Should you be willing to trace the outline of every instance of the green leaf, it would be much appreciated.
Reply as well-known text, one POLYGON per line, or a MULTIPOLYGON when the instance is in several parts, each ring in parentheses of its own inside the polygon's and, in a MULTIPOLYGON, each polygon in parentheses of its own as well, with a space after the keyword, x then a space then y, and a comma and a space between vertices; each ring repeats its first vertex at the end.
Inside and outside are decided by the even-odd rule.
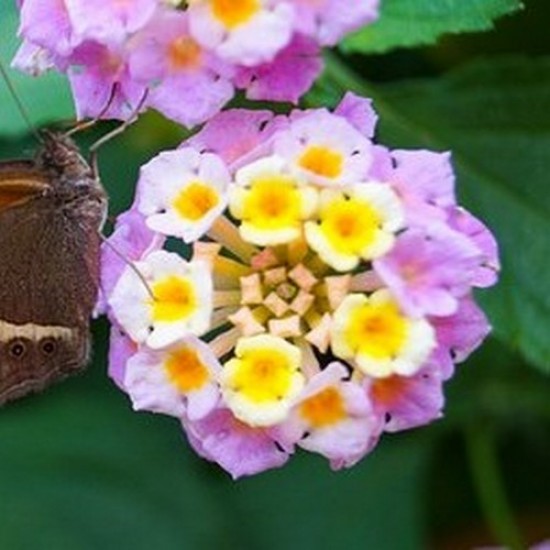
POLYGON ((492 28, 494 19, 522 8, 520 0, 448 0, 444 1, 422 0, 382 0, 380 19, 373 24, 365 27, 343 41, 342 49, 347 52, 380 53, 396 48, 432 44, 444 33, 457 33, 488 30, 492 28))
POLYGON ((193 457, 186 444, 176 420, 158 416, 133 413, 126 397, 111 384, 105 373, 105 344, 105 329, 96 339, 95 362, 84 375, 71 379, 39 396, 34 396, 3 408, 0 417, 0 484, 2 491, 0 502, 0 547, 19 549, 54 548, 221 548, 230 537, 222 506, 208 481, 201 463, 193 457), (186 541, 188 547, 177 542, 186 541))
POLYGON ((451 382, 446 385, 446 399, 445 421, 437 425, 438 429, 450 429, 463 427, 476 422, 481 418, 490 419, 496 425, 521 430, 521 426, 533 421, 549 423, 550 419, 550 404, 548 397, 550 390, 550 377, 531 367, 516 353, 493 338, 489 338, 479 350, 464 364, 459 367, 451 382))
POLYGON ((159 415, 132 412, 128 397, 116 389, 106 376, 106 324, 96 325, 95 360, 87 372, 43 393, 6 406, 0 413, 0 548, 13 549, 66 548, 91 549, 100 548, 165 549, 262 548, 266 550, 316 548, 376 548, 382 550, 412 550, 424 548, 422 490, 431 447, 423 439, 392 436, 353 470, 334 474, 323 459, 313 456, 298 456, 282 469, 235 483, 216 466, 207 464, 190 450, 177 420, 159 415))
MULTIPOLYGON (((10 63, 19 45, 19 41, 16 37, 18 22, 18 16, 14 1, 10 1, 3 4, 0 16, 0 60, 6 69, 17 94, 29 115, 30 120, 34 125, 39 126, 55 121, 74 119, 74 108, 68 84, 65 77, 52 72, 37 78, 32 77, 9 68, 10 63)), ((29 129, 26 122, 19 111, 16 103, 10 93, 7 84, 0 79, 0 134, 4 136, 28 133, 29 129)))
POLYGON ((528 59, 514 58, 477 62, 442 79, 420 81, 390 85, 375 89, 356 78, 332 57, 328 64, 328 75, 341 86, 374 98, 376 107, 381 116, 381 142, 403 147, 428 147, 432 149, 452 150, 458 177, 458 192, 462 203, 491 227, 500 243, 503 268, 500 282, 496 288, 481 293, 481 299, 492 320, 496 335, 509 345, 521 351, 528 360, 550 373, 550 257, 548 243, 550 232, 550 195, 548 191, 548 164, 550 153, 550 58, 528 59))
POLYGON ((233 491, 235 507, 240 513, 238 519, 242 532, 251 536, 244 548, 262 548, 266 550, 278 550, 282 548, 293 550, 311 549, 326 550, 340 548, 374 548, 382 550, 412 550, 426 548, 423 491, 426 481, 431 447, 425 438, 391 435, 378 446, 374 452, 351 470, 334 473, 329 470, 326 460, 312 455, 295 457, 283 469, 239 482, 233 491))

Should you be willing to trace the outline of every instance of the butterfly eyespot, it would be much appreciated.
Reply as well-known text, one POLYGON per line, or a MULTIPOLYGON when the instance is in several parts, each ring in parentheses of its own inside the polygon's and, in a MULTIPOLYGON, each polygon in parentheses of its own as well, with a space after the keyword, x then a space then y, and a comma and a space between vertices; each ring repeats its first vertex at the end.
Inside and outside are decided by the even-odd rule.
POLYGON ((16 359, 19 359, 25 356, 27 351, 27 345, 24 341, 20 340, 14 340, 8 344, 8 352, 10 356, 16 359))
POLYGON ((40 341, 39 346, 42 353, 47 356, 51 356, 52 355, 56 352, 57 348, 57 343, 54 339, 50 338, 45 338, 40 341))

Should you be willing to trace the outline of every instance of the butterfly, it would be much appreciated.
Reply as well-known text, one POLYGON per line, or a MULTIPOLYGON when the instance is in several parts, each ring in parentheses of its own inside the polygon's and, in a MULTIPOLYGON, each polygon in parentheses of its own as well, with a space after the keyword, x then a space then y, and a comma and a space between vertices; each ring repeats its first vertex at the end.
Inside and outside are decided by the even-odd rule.
POLYGON ((0 405, 33 392, 37 392, 86 366, 90 349, 89 322, 96 301, 99 283, 99 256, 101 240, 100 231, 106 216, 107 196, 94 170, 81 154, 73 141, 65 135, 44 131, 40 133, 42 142, 34 159, 0 162, 0 405))

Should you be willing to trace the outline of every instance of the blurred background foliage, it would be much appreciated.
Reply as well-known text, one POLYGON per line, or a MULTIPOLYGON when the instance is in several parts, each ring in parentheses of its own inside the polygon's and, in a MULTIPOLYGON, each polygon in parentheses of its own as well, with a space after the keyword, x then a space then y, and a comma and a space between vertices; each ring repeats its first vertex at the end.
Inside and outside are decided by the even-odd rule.
MULTIPOLYGON (((350 471, 333 473, 319 456, 299 454, 283 468, 234 483, 218 468, 200 460, 189 449, 175 420, 131 411, 127 398, 106 378, 107 325, 103 319, 94 323, 94 358, 88 372, 40 395, 12 404, 0 411, 0 549, 208 549, 212 548, 265 549, 457 549, 496 545, 523 549, 550 536, 550 197, 549 188, 550 144, 550 5, 547 0, 527 0, 520 12, 516 0, 383 0, 383 16, 378 25, 347 40, 340 52, 327 55, 327 72, 306 99, 307 106, 333 105, 347 88, 372 97, 381 116, 379 140, 394 146, 452 149, 459 177, 458 192, 463 203, 492 227, 502 245, 503 271, 500 286, 479 295, 495 327, 494 336, 464 365, 447 385, 446 417, 424 429, 385 437, 374 453, 350 471)), ((110 195, 112 216, 128 207, 140 165, 161 149, 177 146, 185 132, 150 113, 100 152, 101 177, 110 195)), ((70 125, 72 114, 70 96, 62 77, 33 79, 13 73, 13 81, 36 124, 70 125)), ((4 86, 0 84, 0 159, 30 156, 35 146, 4 86)), ((16 48, 16 12, 5 0, 0 11, 0 56, 6 64, 16 48)), ((84 148, 109 128, 108 124, 80 137, 84 148)))

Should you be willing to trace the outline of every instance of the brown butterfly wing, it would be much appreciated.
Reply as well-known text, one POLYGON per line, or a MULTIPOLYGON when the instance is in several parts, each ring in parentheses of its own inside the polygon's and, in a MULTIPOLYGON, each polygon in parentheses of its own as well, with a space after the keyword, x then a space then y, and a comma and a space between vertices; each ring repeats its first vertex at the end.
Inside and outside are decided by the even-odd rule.
POLYGON ((0 163, 0 404, 31 392, 39 391, 53 382, 61 379, 85 366, 89 352, 89 319, 96 300, 99 274, 98 262, 100 241, 99 230, 104 205, 98 205, 98 196, 92 192, 97 186, 94 182, 78 181, 82 192, 74 196, 68 195, 66 182, 61 186, 32 162, 0 163))
POLYGON ((37 170, 33 161, 22 160, 0 163, 0 211, 24 202, 42 193, 50 187, 48 180, 37 170))

